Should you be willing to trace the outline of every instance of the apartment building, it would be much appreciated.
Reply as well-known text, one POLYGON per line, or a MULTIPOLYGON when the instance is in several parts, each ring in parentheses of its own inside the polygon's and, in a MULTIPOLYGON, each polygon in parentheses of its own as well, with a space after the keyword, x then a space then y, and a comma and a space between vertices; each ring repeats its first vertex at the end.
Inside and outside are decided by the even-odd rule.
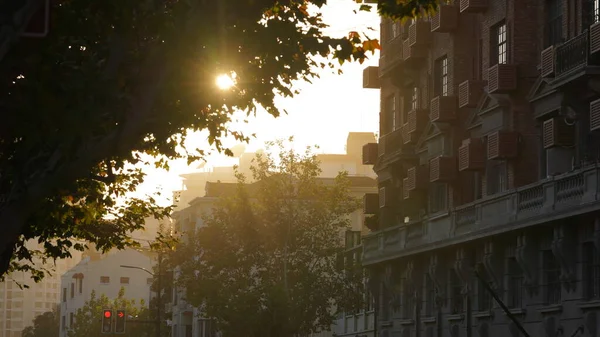
MULTIPOLYGON (((341 171, 348 172, 351 183, 351 192, 353 196, 360 197, 377 192, 377 186, 371 164, 362 164, 362 149, 363 145, 376 140, 374 133, 364 132, 350 132, 346 140, 346 154, 318 154, 317 157, 321 164, 322 171, 320 177, 324 183, 332 182, 334 177, 341 171)), ((177 231, 183 235, 182 240, 189 240, 187 233, 204 226, 203 216, 210 213, 216 201, 221 197, 235 193, 237 187, 237 183, 225 181, 206 181, 204 188, 195 190, 198 196, 172 215, 177 231)), ((202 316, 200 311, 185 301, 185 289, 173 289, 172 312, 172 337, 215 337, 215 332, 210 319, 202 316)), ((310 337, 354 336, 374 337, 375 323, 374 300, 370 294, 366 294, 366 308, 350 313, 340 313, 330 331, 324 331, 310 337)), ((369 231, 363 226, 364 216, 362 208, 351 215, 352 228, 345 235, 346 248, 345 255, 348 262, 359 260, 362 255, 361 236, 369 231)), ((251 159, 256 155, 252 152, 251 157, 243 155, 244 161, 240 160, 240 169, 248 172, 251 165, 251 159)), ((185 177, 191 181, 202 181, 205 177, 194 179, 191 175, 185 177)), ((189 189, 188 195, 194 191, 189 189)), ((231 172, 233 177, 233 167, 231 172)))
POLYGON ((86 302, 90 300, 93 291, 97 297, 104 295, 111 299, 117 298, 120 290, 124 289, 126 298, 134 300, 139 304, 142 300, 147 304, 153 296, 150 287, 154 277, 140 268, 152 271, 153 259, 153 254, 131 249, 124 250, 114 250, 104 254, 90 250, 81 262, 62 275, 60 292, 61 296, 60 303, 61 320, 60 325, 60 337, 66 337, 70 328, 76 323, 75 318, 77 311, 84 306, 86 302), (122 265, 127 265, 138 269, 120 267, 122 265))
POLYGON ((600 284, 599 152, 600 108, 600 29, 598 0, 456 0, 442 3, 436 13, 403 23, 381 19, 382 48, 379 67, 369 67, 364 70, 363 87, 381 89, 380 140, 363 148, 363 163, 373 164, 378 176, 379 193, 365 198, 365 213, 371 214, 367 222, 372 232, 363 238, 363 263, 370 272, 370 287, 377 299, 378 316, 377 329, 381 336, 581 336, 599 336, 600 284))
MULTIPOLYGON (((60 276, 79 261, 81 257, 81 253, 74 250, 71 250, 72 258, 57 260, 55 264, 51 263, 44 265, 41 261, 37 261, 36 266, 46 268, 52 272, 38 283, 35 283, 31 278, 31 274, 24 272, 14 272, 8 275, 5 281, 0 283, 0 337, 20 337, 21 333, 24 328, 33 324, 33 320, 39 315, 52 310, 59 304, 60 298, 60 276), (20 288, 18 284, 30 286, 28 288, 20 288)), ((34 241, 27 242, 27 247, 33 250, 42 248, 40 244, 34 241)))

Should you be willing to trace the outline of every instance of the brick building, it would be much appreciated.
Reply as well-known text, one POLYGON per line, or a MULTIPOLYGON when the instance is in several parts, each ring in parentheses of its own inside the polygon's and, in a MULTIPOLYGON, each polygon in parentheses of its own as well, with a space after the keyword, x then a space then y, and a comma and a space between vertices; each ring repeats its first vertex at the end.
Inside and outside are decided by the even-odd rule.
POLYGON ((524 336, 520 326, 531 336, 600 336, 600 166, 598 162, 600 152, 600 24, 598 20, 600 0, 458 0, 442 4, 436 14, 403 23, 382 19, 381 32, 382 49, 379 66, 365 68, 363 82, 365 88, 381 88, 380 142, 363 147, 363 163, 373 165, 378 176, 379 194, 365 196, 365 213, 373 215, 367 221, 372 232, 363 238, 363 263, 371 274, 370 288, 378 300, 377 328, 379 336, 481 336, 524 336), (494 295, 508 308, 502 309, 494 295))

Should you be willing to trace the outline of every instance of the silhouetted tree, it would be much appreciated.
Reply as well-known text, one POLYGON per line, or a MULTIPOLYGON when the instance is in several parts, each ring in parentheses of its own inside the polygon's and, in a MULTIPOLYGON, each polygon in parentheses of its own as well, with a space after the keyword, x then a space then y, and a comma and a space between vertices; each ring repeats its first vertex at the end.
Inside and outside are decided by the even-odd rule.
POLYGON ((45 274, 28 261, 68 257, 70 248, 84 249, 82 242, 92 242, 99 249, 122 248, 134 244, 128 233, 142 227, 145 217, 152 216, 159 218, 169 214, 170 209, 158 206, 152 198, 118 199, 139 186, 145 175, 132 165, 145 163, 167 168, 167 159, 185 157, 191 162, 203 155, 203 151, 185 147, 186 135, 192 131, 206 131, 208 144, 222 150, 220 139, 226 133, 245 141, 248 137, 228 128, 232 111, 246 111, 250 116, 260 107, 275 117, 281 113, 273 101, 277 95, 293 96, 295 81, 312 79, 320 68, 336 67, 337 61, 364 60, 366 52, 378 49, 377 41, 355 33, 342 38, 327 37, 319 9, 326 0, 202 0, 134 1, 112 0, 51 1, 52 28, 49 35, 42 39, 21 41, 13 46, 0 62, 0 108, 3 116, 0 131, 0 276, 11 270, 29 270, 37 281, 45 274), (234 73, 236 84, 227 90, 219 90, 215 84, 216 75, 234 73), (24 242, 34 238, 45 244, 40 252, 27 249, 24 242))

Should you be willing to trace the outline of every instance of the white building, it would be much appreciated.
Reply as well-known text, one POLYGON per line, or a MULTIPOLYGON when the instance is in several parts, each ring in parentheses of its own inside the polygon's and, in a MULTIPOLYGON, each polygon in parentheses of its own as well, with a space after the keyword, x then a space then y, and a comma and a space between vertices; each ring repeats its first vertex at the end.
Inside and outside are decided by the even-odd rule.
MULTIPOLYGON (((184 176, 187 187, 185 192, 186 198, 182 197, 177 211, 173 215, 173 221, 178 232, 182 234, 184 241, 186 232, 201 227, 203 223, 202 216, 210 212, 215 202, 221 195, 231 193, 235 188, 234 168, 219 168, 219 174, 211 176, 205 173, 195 173, 184 176), (222 178, 215 180, 210 179, 218 176, 222 178)), ((351 192, 354 197, 361 197, 367 193, 377 193, 376 176, 372 169, 372 165, 362 165, 362 148, 364 144, 376 142, 374 133, 358 132, 348 134, 346 149, 346 154, 317 154, 321 169, 320 178, 332 178, 342 171, 347 171, 352 183, 351 192)), ((182 300, 186 292, 181 289, 173 289, 172 337, 211 337, 210 321, 200 316, 198 310, 182 300)), ((317 334, 312 337, 329 337, 335 334, 339 336, 359 336, 373 337, 374 321, 373 305, 369 305, 366 309, 350 314, 341 314, 330 330, 317 334)), ((359 209, 351 215, 352 231, 356 233, 353 237, 360 237, 360 233, 367 231, 363 229, 364 216, 363 210, 359 209)), ((240 156, 239 171, 248 172, 255 154, 251 153, 240 156)), ((361 255, 360 241, 355 240, 348 247, 347 253, 356 256, 361 255)), ((370 296, 368 302, 372 303, 370 296)))
POLYGON ((74 324, 74 316, 78 309, 84 306, 85 302, 89 300, 93 291, 99 296, 104 295, 112 299, 117 297, 121 288, 125 288, 125 297, 134 300, 138 303, 143 299, 147 304, 152 295, 150 288, 152 276, 143 270, 124 268, 120 265, 128 265, 151 270, 153 263, 151 255, 144 252, 132 249, 115 250, 105 254, 90 252, 84 257, 81 262, 64 274, 61 279, 61 314, 60 337, 66 336, 68 328, 74 324))
MULTIPOLYGON (((56 264, 48 264, 43 267, 53 272, 38 283, 33 282, 29 273, 21 272, 17 272, 7 275, 5 282, 0 282, 0 337, 20 337, 23 329, 28 326, 32 325, 35 317, 53 309, 60 302, 60 291, 61 275, 77 263, 81 258, 81 253, 73 250, 71 253, 73 257, 68 259, 61 259, 56 261, 56 264), (31 288, 19 288, 16 282, 27 285, 31 288)), ((39 243, 31 241, 26 244, 31 249, 36 249, 41 248, 39 243)))

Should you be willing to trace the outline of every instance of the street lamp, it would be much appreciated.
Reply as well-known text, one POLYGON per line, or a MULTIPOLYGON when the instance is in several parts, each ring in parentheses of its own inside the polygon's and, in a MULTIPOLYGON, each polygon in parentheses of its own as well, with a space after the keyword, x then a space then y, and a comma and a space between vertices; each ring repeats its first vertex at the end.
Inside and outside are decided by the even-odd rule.
MULTIPOLYGON (((162 291, 161 286, 161 266, 162 254, 159 254, 158 259, 158 274, 153 273, 147 269, 142 267, 127 265, 120 265, 121 268, 136 269, 141 270, 147 273, 153 277, 156 277, 158 282, 157 287, 158 285, 157 298, 157 320, 156 337, 161 337, 161 295, 162 291)), ((148 303, 150 309, 150 302, 149 304, 148 303)))

